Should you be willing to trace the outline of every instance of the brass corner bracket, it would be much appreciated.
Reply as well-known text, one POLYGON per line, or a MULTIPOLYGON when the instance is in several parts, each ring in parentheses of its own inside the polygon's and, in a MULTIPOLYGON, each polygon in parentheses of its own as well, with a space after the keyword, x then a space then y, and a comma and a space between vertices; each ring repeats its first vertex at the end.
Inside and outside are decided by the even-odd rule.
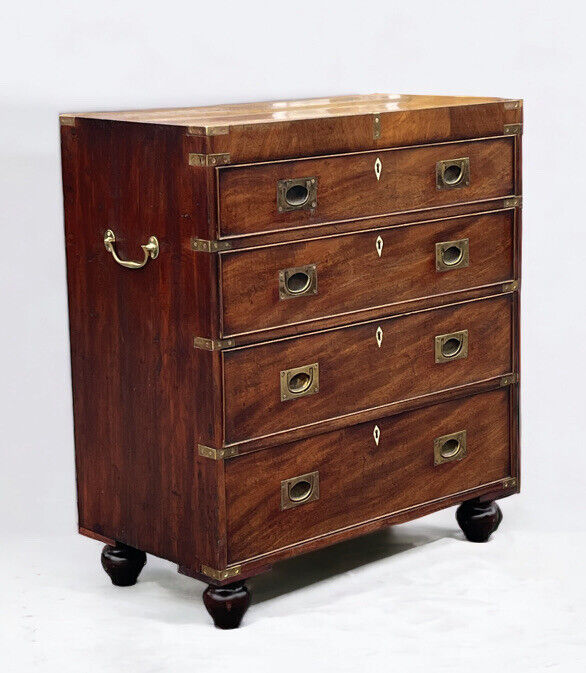
POLYGON ((239 565, 230 567, 223 570, 219 570, 203 564, 201 566, 201 573, 205 575, 218 581, 221 581, 239 575, 241 572, 241 566, 239 565))
POLYGON ((503 283, 502 287, 502 291, 505 293, 517 291, 519 287, 519 283, 516 279, 514 281, 503 283))
POLYGON ((230 153, 214 154, 205 154, 189 153, 188 162, 190 166, 207 167, 214 167, 224 165, 230 163, 230 153))
POLYGON ((500 381, 500 385, 501 387, 505 387, 513 384, 518 382, 519 380, 519 376, 516 372, 515 374, 513 374, 501 377, 500 381))
POLYGON ((208 252, 208 253, 224 251, 232 248, 232 244, 228 241, 208 240, 191 237, 190 244, 192 250, 200 252, 208 252))
POLYGON ((204 445, 198 444, 198 454, 203 457, 209 458, 215 460, 221 460, 233 457, 238 455, 238 446, 229 447, 224 449, 215 449, 204 445))
POLYGON ((517 486, 518 482, 516 478, 512 477, 503 480, 502 483, 503 488, 514 488, 517 486))
POLYGON ((62 126, 73 126, 73 128, 76 124, 76 119, 74 116, 60 115, 59 118, 61 127, 62 126))
POLYGON ((205 349, 203 350, 214 351, 232 347, 236 345, 234 339, 217 340, 204 338, 200 337, 194 337, 194 348, 205 349))
POLYGON ((229 133, 229 126, 215 126, 211 127, 207 126, 191 126, 187 128, 187 135, 194 136, 210 136, 225 135, 229 133))
POLYGON ((514 123, 512 124, 508 124, 504 125, 504 135, 522 135, 523 131, 523 123, 514 123))
POLYGON ((508 208, 521 207, 522 205, 522 197, 520 196, 514 196, 516 197, 512 197, 504 199, 503 206, 504 208, 508 208))

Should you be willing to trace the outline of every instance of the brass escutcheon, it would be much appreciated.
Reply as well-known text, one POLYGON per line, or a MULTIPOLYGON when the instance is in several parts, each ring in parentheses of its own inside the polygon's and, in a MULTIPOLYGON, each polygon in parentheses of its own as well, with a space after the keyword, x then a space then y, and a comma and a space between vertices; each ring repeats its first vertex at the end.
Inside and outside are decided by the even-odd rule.
POLYGON ((319 363, 312 364, 281 371, 280 374, 280 384, 281 402, 286 401, 314 394, 319 391, 319 363))
POLYGON ((283 300, 301 296, 313 295, 317 294, 317 271, 315 263, 301 267, 296 267, 285 269, 279 271, 279 299, 283 300))
POLYGON ((443 363, 458 359, 462 359, 468 357, 468 330, 462 330, 460 331, 436 336, 434 341, 435 343, 435 363, 443 363))
POLYGON ((317 205, 317 177, 306 177, 302 178, 279 180, 277 184, 277 206, 278 212, 285 212, 297 210, 313 210, 317 205))
POLYGON ((458 188, 470 185, 470 162, 468 157, 440 161, 436 163, 436 186, 438 190, 458 188))
POLYGON ((281 481, 281 510, 289 509, 319 499, 319 472, 315 471, 310 473, 305 474, 281 481))
POLYGON ((437 465, 447 462, 461 460, 466 454, 466 446, 467 434, 465 429, 457 432, 435 438, 434 443, 434 464, 437 465))
POLYGON ((448 271, 469 266, 469 238, 457 240, 440 242, 435 244, 436 266, 436 270, 441 272, 448 271))

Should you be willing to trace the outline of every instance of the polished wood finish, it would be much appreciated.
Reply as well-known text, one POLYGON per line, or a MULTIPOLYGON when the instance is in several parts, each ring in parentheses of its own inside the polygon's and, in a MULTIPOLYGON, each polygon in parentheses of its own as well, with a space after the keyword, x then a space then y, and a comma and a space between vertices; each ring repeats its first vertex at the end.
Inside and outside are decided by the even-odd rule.
POLYGON ((239 581, 219 587, 214 585, 209 585, 203 593, 203 600, 208 613, 212 616, 215 626, 225 630, 237 628, 240 626, 243 616, 250 604, 251 598, 251 594, 244 581, 239 581))
POLYGON ((226 475, 229 562, 237 563, 251 557, 449 495, 506 478, 511 474, 509 419, 510 401, 508 388, 406 413, 280 446, 268 451, 259 451, 227 461, 226 475), (280 481, 313 471, 319 471, 319 499, 287 510, 280 509, 280 481), (467 430, 467 454, 461 459, 434 466, 434 438, 461 430, 467 430), (378 447, 372 435, 375 425, 381 430, 378 447))
POLYGON ((491 535, 498 529, 503 517, 502 513, 497 503, 493 501, 484 502, 478 499, 474 499, 466 501, 460 505, 456 512, 456 516, 458 523, 468 540, 474 542, 487 542, 491 535))
POLYGON ((411 399, 463 385, 503 376, 512 371, 512 321, 514 317, 511 294, 379 321, 354 325, 288 340, 281 340, 224 352, 225 437, 228 444, 344 416, 347 424, 361 422, 360 411, 377 408, 382 417, 385 405, 396 401, 411 399), (312 363, 319 363, 319 393, 283 402, 280 396, 280 372, 312 363), (468 329, 468 357, 442 363, 435 363, 434 336, 455 332, 468 329), (382 346, 378 346, 375 333, 380 326, 383 331, 382 346))
POLYGON ((221 237, 250 234, 262 231, 273 231, 296 227, 308 227, 327 222, 334 222, 481 200, 507 197, 514 194, 514 138, 506 138, 388 150, 285 162, 274 162, 243 166, 218 168, 219 229, 221 237), (315 178, 317 182, 317 196, 315 209, 277 212, 277 181, 292 178, 315 178), (468 156, 470 163, 470 184, 452 189, 438 189, 436 185, 436 162, 468 156), (382 163, 380 179, 376 178, 375 163, 378 158, 382 163))
POLYGON ((222 253, 219 257, 222 288, 222 337, 228 337, 254 331, 327 318, 338 318, 338 324, 359 319, 362 312, 418 299, 426 306, 433 306, 438 296, 501 284, 514 278, 514 211, 506 210, 478 216, 452 218, 424 224, 378 228, 360 233, 342 234, 296 242, 288 245, 280 244, 240 251, 222 253), (302 267, 315 263, 317 275, 317 293, 281 299, 279 293, 279 270, 302 267), (437 242, 468 239, 470 262, 468 266, 445 271, 436 270, 435 247, 437 242), (382 242, 380 257, 376 246, 379 235, 382 242))
POLYGON ((140 573, 146 562, 146 554, 142 551, 121 543, 117 543, 113 546, 109 545, 104 546, 101 555, 101 564, 115 586, 131 586, 135 584, 140 573))
POLYGON ((220 629, 237 627, 250 599, 243 582, 281 560, 464 502, 457 517, 471 540, 495 528, 495 500, 519 491, 519 295, 521 244, 521 128, 504 128, 522 122, 522 101, 508 99, 373 95, 200 108, 63 115, 61 130, 79 520, 79 532, 107 543, 102 562, 116 584, 134 582, 149 552, 176 563, 181 573, 208 583, 203 601, 220 629), (315 209, 277 212, 277 180, 308 176, 319 181, 315 209), (280 371, 319 362, 320 390, 310 396, 281 402, 280 371), (281 481, 318 471, 320 491, 318 499, 281 510, 281 481), (316 264, 317 293, 285 299, 279 296, 279 271, 316 264), (470 185, 443 190, 436 187, 436 161, 470 157, 470 185), (468 329, 468 357, 444 363, 435 362, 434 336, 468 329), (435 264, 435 243, 464 239, 469 241, 469 265, 439 272, 435 264), (158 238, 161 253, 138 271, 120 267, 103 245, 107 228, 116 232, 116 251, 122 259, 139 259, 150 235, 158 238), (434 465, 434 437, 467 430, 467 453, 462 459, 434 465), (197 250, 193 239, 208 241, 212 252, 197 250), (374 169, 377 158, 383 163, 378 181, 374 169), (230 155, 213 164, 213 153, 230 155), (381 430, 378 446, 372 431, 381 430))
POLYGON ((229 153, 233 163, 319 155, 502 135, 506 124, 522 122, 522 101, 494 98, 373 94, 290 101, 214 106, 194 108, 65 114, 68 123, 76 123, 84 119, 148 125, 174 126, 192 139, 189 152, 197 152, 202 140, 209 153, 229 153), (380 119, 378 138, 374 132, 374 116, 380 119))

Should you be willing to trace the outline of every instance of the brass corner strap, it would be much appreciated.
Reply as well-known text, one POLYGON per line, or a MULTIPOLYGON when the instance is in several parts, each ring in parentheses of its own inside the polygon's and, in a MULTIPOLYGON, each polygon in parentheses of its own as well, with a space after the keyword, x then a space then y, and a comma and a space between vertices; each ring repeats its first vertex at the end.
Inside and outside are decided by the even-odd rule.
POLYGON ((60 115, 59 119, 60 121, 60 125, 63 126, 70 126, 74 127, 76 124, 76 119, 74 116, 60 115))
POLYGON ((230 153, 212 154, 205 154, 189 153, 188 161, 190 166, 209 167, 221 166, 230 163, 230 153))
POLYGON ((516 280, 508 282, 502 284, 502 291, 505 293, 513 292, 519 289, 519 282, 516 280))
POLYGON ((208 253, 219 252, 231 249, 232 245, 229 241, 207 240, 192 237, 190 243, 191 249, 195 251, 208 253))
POLYGON ((523 123, 513 123, 511 124, 504 124, 504 135, 522 135, 523 131, 523 123))
POLYGON ((241 566, 239 565, 230 567, 223 570, 219 570, 203 564, 201 566, 201 573, 205 575, 218 581, 221 581, 233 577, 238 576, 241 572, 241 566))
POLYGON ((373 139, 375 140, 380 139, 381 135, 381 119, 380 114, 375 114, 373 117, 373 139))
POLYGON ((203 457, 209 458, 215 460, 220 460, 230 458, 238 455, 238 446, 235 446, 222 449, 215 449, 204 445, 198 444, 198 454, 203 457))
POLYGON ((216 126, 208 127, 204 126, 200 127, 196 126, 191 126, 187 128, 187 135, 196 136, 210 136, 225 135, 229 133, 229 126, 216 126))
POLYGON ((512 477, 511 477, 504 479, 502 482, 502 486, 505 488, 513 488, 517 487, 518 482, 516 478, 512 477))
POLYGON ((202 349, 206 350, 211 351, 221 350, 227 348, 234 347, 235 343, 234 339, 217 340, 199 337, 194 337, 194 348, 202 349))
POLYGON ((503 206, 504 208, 508 208, 521 207, 522 205, 522 197, 520 196, 514 196, 516 197, 512 197, 504 199, 503 206))
POLYGON ((519 375, 518 373, 514 373, 506 376, 501 377, 500 381, 500 385, 501 387, 505 387, 516 383, 519 382, 519 375))

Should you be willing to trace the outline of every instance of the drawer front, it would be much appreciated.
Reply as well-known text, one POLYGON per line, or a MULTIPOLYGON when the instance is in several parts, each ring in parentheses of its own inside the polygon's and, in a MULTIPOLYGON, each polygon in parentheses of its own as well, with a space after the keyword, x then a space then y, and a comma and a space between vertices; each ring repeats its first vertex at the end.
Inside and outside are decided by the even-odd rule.
POLYGON ((223 315, 223 336, 297 323, 501 282, 513 278, 513 210, 489 214, 317 239, 296 243, 221 254, 221 267, 223 315))
POLYGON ((514 138, 495 139, 345 155, 219 168, 219 223, 221 237, 279 230, 323 223, 509 196, 514 193, 514 138), (466 160, 466 165, 440 164, 453 161, 466 160))
POLYGON ((437 405, 337 431, 235 458, 226 462, 226 483, 229 560, 233 563, 292 544, 508 477, 511 473, 509 410, 509 388, 437 405), (442 451, 449 459, 438 459, 442 451))
POLYGON ((511 371, 512 294, 316 333, 224 352, 225 435, 228 443, 265 435, 423 395, 503 375, 511 371), (438 347, 443 350, 446 361, 436 362, 438 347), (441 335, 459 334, 451 341, 441 335))

